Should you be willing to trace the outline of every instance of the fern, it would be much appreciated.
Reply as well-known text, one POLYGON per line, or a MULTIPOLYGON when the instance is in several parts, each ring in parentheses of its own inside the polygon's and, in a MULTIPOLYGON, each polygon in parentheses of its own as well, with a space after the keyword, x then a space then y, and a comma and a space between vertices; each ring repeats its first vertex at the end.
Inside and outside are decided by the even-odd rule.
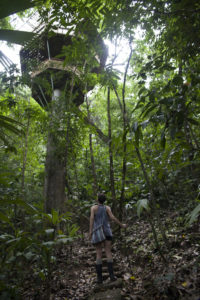
POLYGON ((1 115, 0 116, 0 128, 1 126, 0 135, 0 141, 1 139, 4 143, 4 144, 9 146, 10 144, 8 137, 5 133, 5 129, 6 130, 17 135, 21 135, 25 133, 24 132, 20 127, 20 130, 17 126, 23 127, 23 124, 11 118, 1 115))

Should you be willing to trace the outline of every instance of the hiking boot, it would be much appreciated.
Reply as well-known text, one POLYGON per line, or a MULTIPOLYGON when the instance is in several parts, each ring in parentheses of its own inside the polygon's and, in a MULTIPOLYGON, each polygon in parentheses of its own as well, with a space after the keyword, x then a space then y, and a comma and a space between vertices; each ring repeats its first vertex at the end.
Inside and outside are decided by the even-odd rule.
POLYGON ((107 265, 110 278, 111 281, 115 281, 118 279, 114 276, 113 269, 113 263, 111 262, 107 262, 107 265))
POLYGON ((103 282, 102 275, 102 264, 96 264, 96 268, 97 278, 97 283, 100 284, 103 282))

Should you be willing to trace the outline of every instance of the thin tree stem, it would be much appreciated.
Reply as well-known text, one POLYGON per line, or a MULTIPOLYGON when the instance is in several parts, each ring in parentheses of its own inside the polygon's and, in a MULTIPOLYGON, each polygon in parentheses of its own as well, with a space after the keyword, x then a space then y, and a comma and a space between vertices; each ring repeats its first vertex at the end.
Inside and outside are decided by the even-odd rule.
POLYGON ((115 191, 114 174, 113 158, 112 143, 112 127, 111 122, 110 105, 110 87, 108 87, 107 102, 107 110, 108 124, 108 128, 109 146, 109 152, 110 172, 110 182, 112 197, 112 209, 114 210, 116 206, 116 195, 115 191))

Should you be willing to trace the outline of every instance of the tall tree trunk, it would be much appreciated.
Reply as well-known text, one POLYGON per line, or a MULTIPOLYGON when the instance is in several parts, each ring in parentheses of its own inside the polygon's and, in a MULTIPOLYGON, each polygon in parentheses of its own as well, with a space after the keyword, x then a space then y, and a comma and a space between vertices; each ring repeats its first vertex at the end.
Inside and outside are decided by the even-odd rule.
POLYGON ((27 160, 28 146, 29 129, 30 125, 30 115, 28 112, 28 118, 27 122, 25 138, 25 142, 23 154, 22 173, 21 171, 22 177, 21 175, 22 180, 21 185, 23 195, 24 197, 25 190, 24 192, 25 188, 25 178, 26 164, 27 160))
POLYGON ((113 159, 112 142, 112 129, 111 122, 110 105, 110 89, 108 86, 107 104, 107 109, 108 123, 108 127, 109 147, 109 163, 110 179, 110 183, 112 198, 112 209, 114 212, 115 214, 116 202, 115 184, 114 181, 114 172, 113 159))
POLYGON ((45 208, 46 212, 51 213, 52 209, 58 210, 62 212, 64 206, 65 198, 66 170, 69 142, 70 115, 68 113, 67 118, 66 140, 65 147, 61 141, 60 143, 58 132, 56 131, 56 127, 57 123, 61 122, 60 125, 63 126, 62 121, 65 117, 64 112, 67 110, 69 113, 71 108, 74 85, 74 74, 72 74, 70 86, 67 80, 66 85, 63 90, 65 95, 65 98, 62 97, 62 90, 55 90, 54 95, 52 99, 50 116, 51 120, 50 122, 48 138, 45 171, 45 187, 44 191, 45 195, 45 208), (66 103, 63 101, 66 100, 66 103))
MULTIPOLYGON (((29 105, 27 111, 28 115, 25 137, 23 151, 23 158, 21 174, 21 188, 23 200, 26 201, 25 183, 25 176, 27 160, 28 148, 29 128, 30 130, 30 118, 29 105)), ((24 212, 23 210, 19 213, 21 214, 20 218, 24 228, 26 225, 24 212)), ((28 97, 28 102, 30 106, 30 97, 28 97)), ((15 205, 15 212, 17 211, 17 207, 15 205)))
MULTIPOLYGON (((68 156, 69 140, 70 123, 70 118, 68 115, 67 122, 67 128, 66 135, 65 156, 65 166, 69 165, 68 164, 68 156)), ((68 168, 66 166, 65 171, 65 184, 67 188, 67 198, 68 198, 72 195, 73 195, 72 189, 70 185, 69 180, 70 179, 69 176, 68 168)))
MULTIPOLYGON (((61 91, 57 91, 57 95, 55 99, 51 103, 51 110, 49 113, 50 117, 49 130, 48 136, 46 157, 45 174, 45 186, 44 190, 45 198, 45 209, 47 213, 51 213, 51 210, 54 209, 62 212, 63 207, 65 200, 66 168, 66 162, 67 164, 66 155, 67 155, 66 148, 63 144, 60 140, 59 134, 57 130, 57 126, 64 126, 61 120, 65 119, 63 114, 65 110, 64 105, 64 100, 61 95, 61 91)), ((66 135, 68 135, 68 118, 67 123, 66 135)))
POLYGON ((65 163, 62 155, 65 151, 58 153, 58 140, 56 134, 50 130, 48 136, 47 151, 46 158, 45 175, 46 173, 45 180, 45 209, 47 213, 51 213, 52 208, 53 209, 62 211, 61 210, 65 197, 65 163))
POLYGON ((96 200, 96 198, 98 189, 97 180, 96 169, 94 157, 93 151, 93 147, 92 134, 89 134, 89 138, 90 150, 91 166, 92 166, 93 182, 93 193, 96 200))
MULTIPOLYGON (((111 83, 114 91, 116 95, 123 118, 123 135, 122 139, 123 145, 123 154, 122 175, 122 185, 121 189, 120 206, 120 214, 119 218, 122 219, 122 213, 124 201, 125 184, 126 168, 126 153, 127 147, 126 140, 128 127, 130 127, 130 123, 126 112, 125 93, 126 83, 126 79, 129 66, 133 51, 132 48, 131 49, 126 67, 125 72, 122 91, 122 102, 121 100, 114 84, 111 79, 111 83)), ((166 246, 170 247, 169 246, 163 226, 156 206, 154 194, 151 185, 148 175, 144 166, 142 158, 140 154, 139 148, 135 146, 136 151, 138 158, 140 162, 144 177, 148 187, 153 204, 158 221, 158 224, 166 246)), ((154 224, 153 223, 151 219, 150 222, 155 241, 156 246, 158 246, 160 254, 163 260, 165 260, 162 253, 161 252, 157 237, 157 236, 154 224)))
MULTIPOLYGON (((91 163, 93 178, 93 185, 92 183, 93 189, 93 195, 96 200, 98 190, 97 177, 96 173, 96 169, 94 157, 93 146, 92 135, 90 132, 89 137, 90 154, 91 163)), ((90 113, 88 99, 86 95, 87 112, 88 114, 88 119, 90 119, 90 113)))
POLYGON ((188 124, 189 129, 191 137, 194 141, 194 143, 196 147, 197 150, 200 150, 200 147, 197 137, 196 137, 194 132, 190 124, 188 124))
POLYGON ((71 187, 69 183, 69 176, 67 168, 68 162, 69 153, 70 139, 69 134, 70 130, 71 118, 69 113, 67 116, 67 128, 66 132, 65 149, 64 161, 65 167, 65 184, 67 188, 67 195, 68 197, 73 194, 72 191, 71 187))
POLYGON ((127 157, 127 128, 128 122, 127 118, 126 103, 125 99, 126 89, 126 84, 127 74, 130 62, 132 55, 133 50, 131 49, 126 67, 124 76, 122 92, 122 107, 123 127, 123 133, 122 140, 123 150, 122 173, 121 189, 120 202, 120 208, 119 213, 120 211, 119 218, 121 221, 122 219, 123 209, 124 205, 125 185, 126 173, 127 167, 126 169, 127 157))
POLYGON ((66 168, 65 175, 65 185, 67 189, 66 195, 66 199, 69 199, 72 194, 73 196, 73 194, 69 181, 70 177, 69 179, 69 174, 67 169, 66 168))
MULTIPOLYGON (((194 150, 195 148, 195 146, 193 144, 191 133, 189 125, 187 121, 188 120, 185 120, 184 124, 184 128, 186 143, 187 141, 189 148, 190 146, 190 150, 194 150)), ((193 160, 193 153, 191 153, 191 155, 189 157, 190 160, 193 160)))
POLYGON ((122 136, 123 152, 122 171, 121 188, 120 202, 119 217, 120 221, 122 221, 123 210, 124 204, 125 186, 126 170, 127 170, 126 166, 127 158, 127 143, 126 138, 127 136, 126 125, 123 121, 123 138, 122 136))
MULTIPOLYGON (((158 222, 158 226, 159 228, 164 241, 164 242, 168 249, 169 247, 169 243, 167 238, 166 235, 162 222, 160 218, 160 214, 159 213, 156 205, 156 201, 152 187, 146 170, 141 156, 139 148, 135 145, 136 154, 137 154, 139 160, 143 173, 145 180, 147 184, 150 195, 151 204, 152 204, 153 211, 155 214, 158 222)), ((153 222, 149 224, 151 224, 152 230, 155 236, 155 228, 152 227, 153 222)), ((157 246, 158 244, 158 243, 156 239, 155 240, 157 246)))
POLYGON ((76 157, 74 160, 74 170, 75 180, 76 186, 78 197, 80 197, 80 189, 78 177, 77 166, 76 161, 76 157))

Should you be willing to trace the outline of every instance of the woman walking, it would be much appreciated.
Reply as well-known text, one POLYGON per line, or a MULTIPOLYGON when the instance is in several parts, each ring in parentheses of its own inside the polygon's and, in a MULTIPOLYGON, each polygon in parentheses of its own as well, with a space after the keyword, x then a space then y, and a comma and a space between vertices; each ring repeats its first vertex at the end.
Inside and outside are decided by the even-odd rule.
POLYGON ((104 235, 104 240, 100 242, 96 242, 94 237, 92 241, 96 248, 96 265, 97 279, 97 283, 102 283, 102 249, 104 246, 107 259, 107 265, 109 274, 111 281, 117 280, 116 279, 113 272, 113 261, 111 249, 112 241, 112 232, 110 227, 109 218, 114 221, 123 228, 126 228, 126 224, 122 224, 113 214, 110 207, 109 206, 105 206, 103 205, 107 197, 103 194, 98 194, 98 204, 91 207, 90 223, 89 234, 89 238, 91 239, 96 229, 102 226, 104 235))

